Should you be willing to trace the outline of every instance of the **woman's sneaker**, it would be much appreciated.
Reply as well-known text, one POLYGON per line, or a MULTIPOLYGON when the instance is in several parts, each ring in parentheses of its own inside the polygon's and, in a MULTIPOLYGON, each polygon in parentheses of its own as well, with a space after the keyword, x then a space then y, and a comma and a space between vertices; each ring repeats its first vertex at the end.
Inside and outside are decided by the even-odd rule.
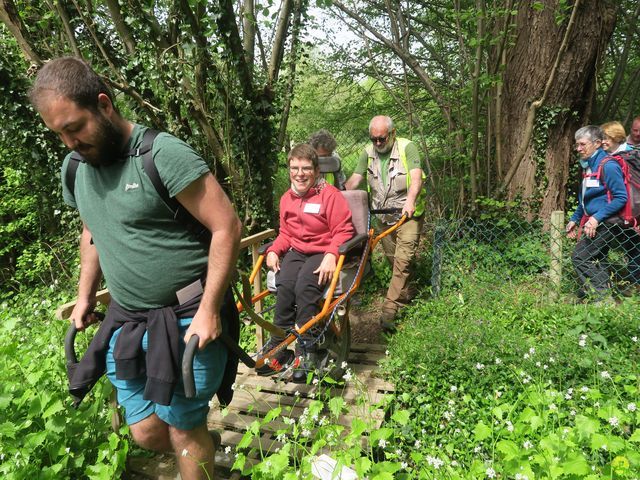
MULTIPOLYGON (((295 357, 294 353, 290 350, 282 350, 272 357, 268 358, 265 358, 265 363, 260 367, 255 369, 257 374, 260 376, 268 376, 282 371, 291 365, 295 357)), ((263 358, 282 341, 270 339, 262 350, 265 353, 258 358, 263 358)))

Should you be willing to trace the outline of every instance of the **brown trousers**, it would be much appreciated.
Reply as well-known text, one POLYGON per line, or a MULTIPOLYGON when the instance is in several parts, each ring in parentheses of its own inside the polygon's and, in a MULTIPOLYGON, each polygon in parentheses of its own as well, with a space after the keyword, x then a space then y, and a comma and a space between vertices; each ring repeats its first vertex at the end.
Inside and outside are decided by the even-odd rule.
POLYGON ((424 221, 423 217, 409 219, 395 231, 381 240, 385 255, 392 269, 392 278, 382 308, 383 312, 394 313, 400 308, 407 305, 416 294, 416 288, 410 284, 413 276, 414 262, 424 221))

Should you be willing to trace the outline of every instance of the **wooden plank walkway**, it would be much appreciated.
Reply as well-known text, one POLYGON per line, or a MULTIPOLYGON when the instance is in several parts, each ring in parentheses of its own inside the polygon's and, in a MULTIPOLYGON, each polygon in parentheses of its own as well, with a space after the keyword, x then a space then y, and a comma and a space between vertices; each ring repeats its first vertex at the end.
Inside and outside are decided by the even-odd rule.
MULTIPOLYGON (((221 432, 222 445, 216 453, 216 478, 222 480, 244 478, 236 471, 230 471, 235 460, 232 453, 225 453, 225 448, 230 446, 233 453, 245 433, 246 427, 256 420, 263 418, 272 408, 282 407, 282 415, 297 419, 314 398, 318 388, 313 385, 299 385, 276 380, 272 377, 259 377, 251 370, 241 364, 238 373, 234 398, 224 417, 217 403, 211 410, 208 420, 209 428, 221 432)), ((338 423, 349 428, 354 415, 359 413, 358 409, 367 409, 362 413, 375 420, 378 425, 382 422, 384 414, 381 410, 372 410, 368 408, 381 401, 384 395, 393 391, 393 385, 378 377, 377 362, 384 357, 386 346, 378 344, 354 344, 351 348, 348 364, 356 379, 338 387, 332 388, 331 396, 341 395, 351 408, 349 414, 338 417, 338 423)), ((125 478, 137 480, 144 479, 175 480, 179 478, 173 455, 160 455, 152 458, 134 457, 129 459, 129 468, 125 478)), ((262 428, 259 438, 255 438, 251 447, 260 447, 264 455, 282 446, 277 440, 274 432, 285 426, 281 419, 277 419, 262 428)), ((257 458, 248 458, 256 463, 257 458)))

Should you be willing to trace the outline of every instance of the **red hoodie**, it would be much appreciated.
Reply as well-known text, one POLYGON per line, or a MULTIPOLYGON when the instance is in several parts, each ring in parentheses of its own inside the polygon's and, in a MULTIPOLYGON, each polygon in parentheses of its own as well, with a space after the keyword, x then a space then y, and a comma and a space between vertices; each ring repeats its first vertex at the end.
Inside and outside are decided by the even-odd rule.
POLYGON ((311 187, 306 194, 300 197, 290 189, 280 198, 280 231, 272 246, 267 251, 274 251, 280 258, 291 248, 303 254, 332 253, 338 258, 338 247, 353 237, 355 232, 351 219, 351 213, 347 202, 338 189, 322 180, 318 185, 311 187))

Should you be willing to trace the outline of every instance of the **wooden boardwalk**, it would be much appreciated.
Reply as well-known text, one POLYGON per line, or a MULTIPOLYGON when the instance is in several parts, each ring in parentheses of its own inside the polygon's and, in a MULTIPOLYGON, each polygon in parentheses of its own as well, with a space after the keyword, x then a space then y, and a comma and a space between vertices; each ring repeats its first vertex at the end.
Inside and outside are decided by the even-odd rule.
MULTIPOLYGON (((212 408, 208 418, 209 428, 221 432, 222 445, 216 454, 216 479, 239 479, 243 478, 238 471, 230 471, 235 459, 232 453, 224 453, 227 446, 233 452, 245 433, 247 426, 258 419, 264 418, 265 414, 278 406, 282 407, 282 415, 297 419, 315 396, 317 387, 312 385, 300 385, 275 380, 271 377, 260 377, 243 365, 240 365, 234 398, 225 416, 217 404, 212 408)), ((378 403, 384 395, 393 391, 392 385, 378 377, 377 362, 384 357, 386 346, 377 344, 372 345, 356 344, 351 347, 348 364, 357 380, 348 382, 343 386, 333 388, 331 394, 342 396, 350 407, 349 413, 338 418, 338 422, 348 428, 354 415, 359 413, 358 409, 368 409, 363 413, 381 423, 384 415, 381 410, 370 410, 369 407, 378 403)), ((171 480, 179 478, 175 464, 175 457, 168 455, 163 455, 152 458, 131 457, 126 478, 135 479, 152 479, 171 480)), ((281 417, 266 425, 250 447, 260 446, 264 455, 282 446, 277 440, 275 432, 284 426, 281 417)), ((251 458, 247 461, 257 461, 257 458, 251 458)))

